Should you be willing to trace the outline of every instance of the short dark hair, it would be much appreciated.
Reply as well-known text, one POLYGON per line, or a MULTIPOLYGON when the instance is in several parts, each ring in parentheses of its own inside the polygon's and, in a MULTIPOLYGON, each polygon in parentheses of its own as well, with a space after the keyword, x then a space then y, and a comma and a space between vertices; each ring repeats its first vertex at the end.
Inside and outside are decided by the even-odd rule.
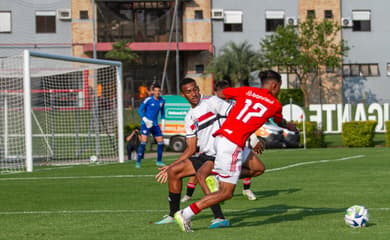
POLYGON ((192 82, 196 83, 196 81, 194 79, 190 78, 184 78, 180 83, 180 87, 179 85, 180 89, 181 89, 183 85, 189 84, 190 83, 194 83, 192 82))
POLYGON ((262 84, 267 81, 270 80, 276 80, 279 84, 281 81, 281 76, 278 72, 271 70, 266 70, 264 71, 260 71, 258 76, 259 76, 260 79, 262 84))
POLYGON ((223 79, 225 80, 219 80, 215 82, 214 87, 214 91, 216 91, 229 87, 231 87, 231 82, 227 80, 223 79))
POLYGON ((151 88, 153 90, 155 88, 160 88, 161 90, 161 85, 157 83, 154 83, 151 88))

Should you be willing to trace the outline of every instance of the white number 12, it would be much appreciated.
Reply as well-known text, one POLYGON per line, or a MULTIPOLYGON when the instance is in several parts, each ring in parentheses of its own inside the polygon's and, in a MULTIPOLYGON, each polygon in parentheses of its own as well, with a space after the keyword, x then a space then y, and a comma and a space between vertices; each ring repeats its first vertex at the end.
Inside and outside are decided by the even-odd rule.
POLYGON ((248 99, 245 100, 245 105, 244 107, 237 116, 236 119, 238 120, 242 120, 242 122, 247 123, 250 118, 253 117, 262 117, 267 110, 268 108, 262 104, 258 102, 254 104, 253 104, 252 100, 248 99), (251 107, 254 111, 249 111, 251 107))

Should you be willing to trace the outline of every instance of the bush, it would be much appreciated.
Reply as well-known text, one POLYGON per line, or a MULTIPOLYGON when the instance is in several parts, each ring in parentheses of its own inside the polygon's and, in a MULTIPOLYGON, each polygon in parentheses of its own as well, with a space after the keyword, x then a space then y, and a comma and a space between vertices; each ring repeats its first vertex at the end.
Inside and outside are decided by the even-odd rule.
POLYGON ((300 106, 304 106, 304 97, 303 93, 301 89, 281 89, 278 96, 278 100, 283 104, 281 105, 285 105, 290 103, 290 98, 292 98, 292 103, 300 106))
MULTIPOLYGON (((310 122, 306 121, 305 123, 306 137, 306 147, 309 148, 313 148, 326 147, 326 145, 324 139, 324 134, 322 130, 317 128, 317 123, 315 122, 310 122)), ((303 122, 299 122, 295 124, 300 131, 301 137, 300 136, 300 141, 302 145, 304 144, 303 127, 303 122)))
POLYGON ((374 143, 373 139, 375 134, 375 128, 378 122, 374 121, 353 121, 351 122, 347 122, 343 123, 342 128, 342 136, 344 144, 347 147, 373 147, 374 143))
POLYGON ((385 127, 386 135, 385 133, 386 139, 386 146, 390 147, 390 121, 386 121, 385 123, 385 127))

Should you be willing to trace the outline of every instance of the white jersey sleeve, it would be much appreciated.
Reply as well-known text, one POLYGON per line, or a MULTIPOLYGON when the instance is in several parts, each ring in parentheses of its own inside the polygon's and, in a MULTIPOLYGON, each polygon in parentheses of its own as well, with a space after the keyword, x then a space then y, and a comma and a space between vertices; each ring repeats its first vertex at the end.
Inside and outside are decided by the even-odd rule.
POLYGON ((233 105, 233 104, 226 101, 216 96, 213 96, 208 99, 208 104, 210 108, 210 110, 217 114, 221 116, 227 116, 231 109, 233 105))

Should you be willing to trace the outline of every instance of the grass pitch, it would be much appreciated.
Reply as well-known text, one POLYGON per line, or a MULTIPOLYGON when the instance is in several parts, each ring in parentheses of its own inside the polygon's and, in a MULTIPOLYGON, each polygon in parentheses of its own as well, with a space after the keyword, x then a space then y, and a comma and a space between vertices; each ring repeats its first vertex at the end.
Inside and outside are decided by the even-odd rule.
MULTIPOLYGON (((241 195, 242 181, 238 184, 234 197, 222 206, 226 216, 231 221, 232 227, 221 229, 206 229, 212 217, 211 212, 207 209, 193 218, 194 233, 181 233, 176 224, 162 225, 149 224, 168 213, 167 186, 158 184, 153 177, 157 172, 153 159, 145 159, 141 169, 135 169, 134 162, 119 164, 45 168, 35 168, 36 172, 5 175, 0 175, 0 239, 57 239, 233 239, 328 239, 390 239, 390 148, 355 148, 351 149, 337 148, 329 149, 267 150, 261 157, 267 168, 267 173, 252 180, 252 189, 259 199, 255 201, 249 201, 241 195), (353 229, 346 226, 343 219, 345 209, 354 204, 364 205, 369 209, 370 217, 369 226, 361 229, 353 229)), ((195 192, 194 199, 199 199, 202 195, 199 187, 195 192)), ((166 157, 165 162, 172 162, 175 157, 166 157)))

